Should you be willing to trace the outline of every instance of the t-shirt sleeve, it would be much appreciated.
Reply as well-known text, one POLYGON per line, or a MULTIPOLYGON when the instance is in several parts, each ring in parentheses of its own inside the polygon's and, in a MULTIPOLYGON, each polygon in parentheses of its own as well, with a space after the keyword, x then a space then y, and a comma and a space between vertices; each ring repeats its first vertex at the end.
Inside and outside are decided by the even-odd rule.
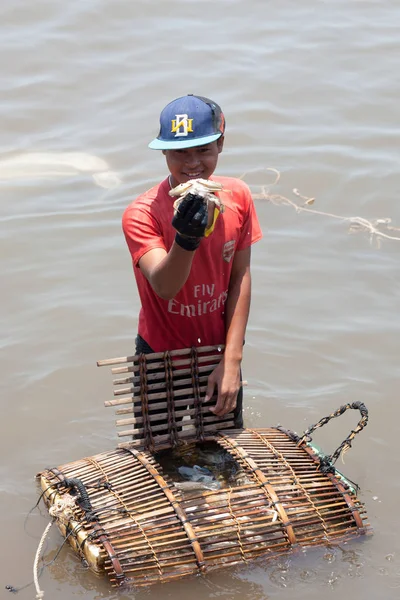
POLYGON ((256 212, 253 199, 250 190, 247 185, 242 182, 243 187, 242 187, 241 191, 243 202, 243 218, 240 235, 237 246, 237 250, 242 250, 250 246, 262 238, 262 232, 256 212))
POLYGON ((143 255, 155 248, 161 248, 166 249, 160 226, 155 216, 151 213, 150 208, 147 204, 143 203, 138 200, 130 205, 124 212, 122 220, 122 226, 125 237, 134 265, 137 266, 143 255))

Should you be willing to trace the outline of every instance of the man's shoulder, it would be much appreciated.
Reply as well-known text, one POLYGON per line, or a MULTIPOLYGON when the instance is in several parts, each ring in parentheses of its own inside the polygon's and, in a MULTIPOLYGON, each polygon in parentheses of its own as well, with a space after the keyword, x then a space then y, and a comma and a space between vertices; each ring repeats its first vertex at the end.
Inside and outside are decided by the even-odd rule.
POLYGON ((146 211, 150 209, 150 207, 155 208, 158 204, 162 204, 168 196, 165 189, 165 185, 166 181, 165 180, 160 183, 156 185, 144 192, 138 196, 125 208, 124 213, 124 217, 138 211, 146 211))
POLYGON ((223 189, 218 194, 223 204, 240 211, 248 211, 252 202, 251 192, 247 184, 242 179, 231 177, 213 176, 213 180, 221 184, 223 189))
POLYGON ((212 180, 222 184, 223 188, 233 191, 249 193, 249 188, 247 184, 241 179, 233 177, 221 176, 212 176, 212 180))

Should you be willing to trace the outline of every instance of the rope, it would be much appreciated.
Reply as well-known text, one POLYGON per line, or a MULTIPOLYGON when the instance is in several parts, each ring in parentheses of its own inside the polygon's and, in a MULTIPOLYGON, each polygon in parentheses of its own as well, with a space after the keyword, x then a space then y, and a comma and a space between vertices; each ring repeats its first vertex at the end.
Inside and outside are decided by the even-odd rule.
POLYGON ((364 404, 360 402, 349 403, 340 407, 335 411, 326 417, 324 417, 314 425, 310 426, 302 435, 298 444, 299 446, 312 440, 311 435, 316 429, 325 425, 332 419, 341 415, 349 409, 359 410, 362 417, 356 427, 331 455, 326 456, 320 459, 320 468, 323 473, 335 473, 335 468, 333 465, 341 455, 344 455, 351 447, 355 435, 364 429, 368 422, 368 411, 364 404))
MULTIPOLYGON (((392 240, 400 241, 399 235, 391 235, 390 232, 399 232, 400 228, 391 226, 391 218, 380 218, 370 221, 362 217, 355 216, 351 217, 346 217, 309 208, 310 205, 314 204, 315 198, 301 195, 296 187, 292 190, 293 194, 305 202, 303 205, 298 204, 290 199, 279 194, 271 194, 269 190, 266 186, 262 185, 260 193, 251 193, 254 200, 266 199, 276 205, 288 205, 294 208, 297 213, 304 212, 311 214, 329 217, 340 220, 349 224, 349 233, 360 231, 365 231, 370 233, 370 243, 375 240, 378 250, 380 247, 380 238, 392 240), (390 233, 382 231, 383 228, 390 233)), ((276 174, 275 180, 272 184, 272 186, 276 185, 280 179, 280 173, 276 168, 269 167, 265 169, 276 174)), ((240 179, 244 179, 248 172, 240 175, 240 179)))
POLYGON ((73 510, 76 506, 76 498, 68 494, 64 494, 62 498, 56 499, 53 505, 49 508, 49 512, 50 516, 58 519, 63 525, 68 525, 70 520, 74 514, 73 510))
POLYGON ((140 379, 140 394, 142 411, 143 423, 143 430, 145 441, 145 447, 151 451, 154 449, 154 443, 151 426, 151 422, 149 414, 149 402, 147 392, 148 388, 147 375, 147 364, 146 355, 142 353, 139 357, 140 379))
POLYGON ((170 442, 172 447, 177 446, 179 441, 177 433, 177 428, 175 416, 174 394, 172 362, 170 352, 166 351, 164 355, 165 380, 166 384, 167 412, 168 414, 168 429, 170 437, 170 442))
POLYGON ((228 509, 230 513, 232 519, 236 525, 236 530, 237 540, 239 545, 240 551, 241 556, 244 562, 248 562, 242 542, 241 533, 241 527, 240 523, 233 510, 231 502, 232 488, 233 487, 229 487, 227 498, 228 509))
POLYGON ((36 599, 39 600, 44 597, 44 591, 40 590, 38 578, 38 564, 40 556, 45 540, 50 529, 54 521, 51 521, 46 527, 44 532, 39 543, 36 553, 33 568, 33 572, 34 582, 36 590, 36 599))
POLYGON ((203 442, 205 437, 204 433, 204 424, 202 410, 202 402, 200 394, 199 379, 199 374, 198 355, 196 347, 191 347, 191 361, 192 381, 194 398, 195 418, 196 436, 198 441, 203 442))
MULTIPOLYGON (((60 547, 57 551, 54 557, 51 561, 47 563, 43 563, 43 564, 35 579, 29 583, 19 587, 15 587, 11 585, 6 585, 4 588, 13 593, 16 593, 21 591, 32 585, 35 581, 38 582, 38 580, 45 568, 53 564, 59 555, 61 550, 68 539, 68 537, 76 531, 76 528, 70 531, 67 535, 60 547)), ((44 497, 42 496, 53 486, 50 486, 41 494, 40 498, 44 497)), ((48 525, 47 530, 48 531, 50 527, 54 521, 48 525)), ((46 535, 46 531, 43 535, 43 542, 46 535)), ((39 589, 38 593, 44 594, 39 589)), ((37 572, 37 563, 35 568, 37 572)), ((40 551, 38 548, 38 552, 40 555, 40 551)), ((42 599, 43 595, 40 596, 42 599)))

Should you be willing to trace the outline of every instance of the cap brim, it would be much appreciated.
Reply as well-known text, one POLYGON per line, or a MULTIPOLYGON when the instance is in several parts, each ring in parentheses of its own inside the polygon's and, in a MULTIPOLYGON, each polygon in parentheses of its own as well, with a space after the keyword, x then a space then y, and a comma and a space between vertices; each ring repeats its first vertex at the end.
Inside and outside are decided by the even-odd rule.
POLYGON ((158 150, 181 149, 185 149, 208 144, 215 141, 221 137, 223 133, 218 133, 212 135, 194 139, 179 140, 169 141, 164 141, 160 139, 156 138, 151 142, 148 145, 149 148, 158 150))

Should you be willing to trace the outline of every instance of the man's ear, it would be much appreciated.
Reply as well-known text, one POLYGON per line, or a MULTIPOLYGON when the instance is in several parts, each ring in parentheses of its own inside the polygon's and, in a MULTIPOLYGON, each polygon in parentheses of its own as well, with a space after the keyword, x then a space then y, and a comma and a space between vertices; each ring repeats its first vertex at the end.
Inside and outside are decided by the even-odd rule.
POLYGON ((162 150, 162 154, 165 156, 166 155, 166 151, 164 150, 162 150))
POLYGON ((218 153, 221 153, 223 149, 224 141, 224 136, 222 135, 219 139, 218 137, 217 143, 218 153))

